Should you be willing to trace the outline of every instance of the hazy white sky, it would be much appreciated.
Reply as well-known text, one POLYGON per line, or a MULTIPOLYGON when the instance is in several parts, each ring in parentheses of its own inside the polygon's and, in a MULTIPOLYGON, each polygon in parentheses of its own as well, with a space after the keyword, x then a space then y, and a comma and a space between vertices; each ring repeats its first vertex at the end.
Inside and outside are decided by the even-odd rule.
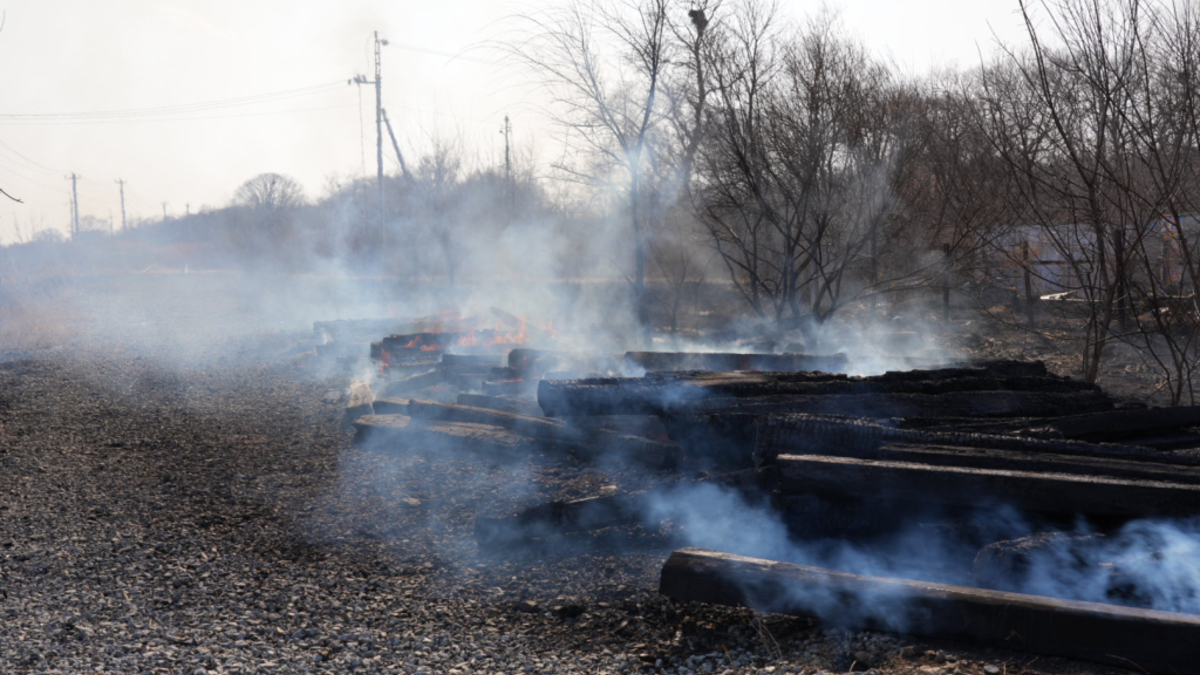
MULTIPOLYGON (((165 206, 171 216, 225 204, 241 181, 268 170, 293 175, 312 196, 322 196, 331 175, 354 176, 374 170, 374 90, 360 87, 346 85, 357 72, 372 77, 371 35, 376 30, 392 44, 383 50, 383 99, 407 158, 418 156, 433 136, 459 137, 481 163, 502 158, 503 139, 499 132, 505 113, 512 117, 516 142, 526 147, 546 143, 536 105, 537 91, 480 45, 503 34, 506 16, 557 0, 389 0, 107 0, 0 0, 6 23, 0 33, 0 187, 25 201, 19 205, 0 198, 0 244, 14 240, 14 222, 24 231, 68 228, 71 173, 77 173, 80 213, 121 223, 117 179, 125 180, 128 217, 161 218, 165 206)), ((914 74, 942 65, 971 65, 1000 38, 1015 43, 1023 38, 1014 0, 909 0, 843 0, 834 3, 849 30, 914 74)), ((797 18, 818 10, 818 3, 780 0, 786 12, 797 18)), ((395 163, 385 136, 385 167, 394 171, 395 163)))

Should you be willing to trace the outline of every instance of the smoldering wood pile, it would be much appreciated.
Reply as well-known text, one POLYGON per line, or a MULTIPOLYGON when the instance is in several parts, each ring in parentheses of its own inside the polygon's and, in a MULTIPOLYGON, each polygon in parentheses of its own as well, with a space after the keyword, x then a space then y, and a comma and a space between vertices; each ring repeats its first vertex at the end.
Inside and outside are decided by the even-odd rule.
MULTIPOLYGON (((566 419, 649 414, 661 419, 670 437, 681 444, 684 469, 703 467, 743 494, 768 499, 798 538, 867 537, 898 529, 908 513, 1012 507, 1055 523, 1082 517, 1109 527, 1138 518, 1200 515, 1200 407, 1149 409, 1115 399, 1096 386, 1049 374, 1042 363, 999 361, 863 377, 817 372, 654 372, 639 378, 597 378, 540 382, 537 397, 545 414, 566 419)), ((727 554, 680 551, 663 568, 662 592, 670 597, 829 617, 813 598, 837 597, 843 618, 847 607, 878 599, 881 591, 904 597, 899 615, 914 621, 890 625, 882 614, 856 618, 881 629, 978 641, 1036 652, 1121 664, 1125 658, 1157 672, 1198 672, 1183 650, 1159 649, 1165 633, 1194 636, 1200 624, 1195 616, 899 579, 875 579, 760 560, 732 564, 727 554)), ((490 545, 514 536, 541 537, 561 531, 600 530, 646 517, 646 504, 664 494, 607 495, 585 500, 544 504, 506 519, 488 519, 476 526, 479 540, 490 545)), ((975 583, 1002 587, 1006 579, 977 577, 975 583)), ((1125 599, 1136 598, 1138 590, 1125 588, 1125 599)))
MULTIPOLYGON (((483 548, 542 545, 567 535, 602 535, 626 528, 654 528, 650 504, 672 499, 681 486, 711 484, 773 508, 796 539, 871 537, 898 529, 908 515, 1014 508, 1048 522, 1066 523, 1082 515, 1103 528, 1144 517, 1186 517, 1200 514, 1200 407, 1147 409, 1115 398, 1095 386, 1049 373, 1042 362, 997 361, 859 377, 821 371, 665 370, 638 377, 564 377, 652 368, 736 365, 845 365, 844 357, 753 359, 748 355, 694 355, 637 353, 608 357, 514 348, 502 364, 494 356, 461 358, 445 355, 435 368, 397 380, 379 401, 359 387, 353 422, 361 442, 440 453, 472 452, 508 459, 534 453, 555 454, 585 462, 614 461, 660 472, 660 487, 636 493, 609 492, 577 500, 547 502, 518 512, 477 518, 476 537, 483 548), (424 400, 432 391, 464 388, 451 400, 424 400)), ((904 598, 903 611, 924 618, 934 611, 945 620, 889 624, 886 616, 851 617, 881 629, 987 642, 1031 651, 1113 663, 1127 658, 1155 672, 1199 672, 1181 653, 1160 649, 1159 628, 1186 642, 1200 626, 1194 616, 1004 592, 1007 543, 997 542, 980 553, 975 583, 993 590, 896 579, 871 578, 702 551, 676 551, 662 571, 662 593, 674 598, 825 616, 812 597, 836 597, 846 608, 882 593, 904 598)), ((1137 589, 1123 588, 1124 598, 1136 605, 1137 589)))

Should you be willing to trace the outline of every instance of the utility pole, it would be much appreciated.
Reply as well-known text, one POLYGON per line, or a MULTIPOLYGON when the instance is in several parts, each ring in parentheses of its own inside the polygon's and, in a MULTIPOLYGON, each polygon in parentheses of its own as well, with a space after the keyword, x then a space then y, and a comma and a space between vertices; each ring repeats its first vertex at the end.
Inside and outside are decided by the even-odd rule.
POLYGON ((124 192, 124 183, 123 179, 117 179, 116 182, 119 186, 120 194, 120 199, 122 219, 122 232, 126 229, 127 225, 126 220, 126 214, 124 192))
POLYGON ((501 131, 505 140, 505 158, 506 180, 511 183, 512 178, 511 175, 510 138, 511 134, 511 126, 509 116, 506 114, 504 118, 504 125, 501 131))
POLYGON ((513 183, 512 174, 510 143, 512 129, 509 117, 506 113, 504 120, 504 125, 501 131, 505 140, 505 167, 506 187, 509 199, 509 212, 510 220, 515 219, 515 188, 513 183))
MULTIPOLYGON (((379 38, 377 30, 374 34, 374 83, 376 95, 377 164, 377 180, 379 203, 379 241, 382 246, 384 240, 384 201, 383 168, 382 133, 383 120, 381 90, 381 46, 388 46, 388 40, 379 38)), ((350 82, 361 85, 373 82, 362 75, 356 75, 350 82)))
POLYGON ((388 132, 400 165, 402 174, 406 180, 412 181, 391 124, 386 112, 386 109, 382 109, 382 114, 384 122, 388 132))
POLYGON ((72 191, 71 214, 72 219, 71 228, 72 239, 75 239, 79 233, 79 215, 77 191, 77 181, 79 177, 74 172, 69 177, 72 183, 72 191))
POLYGON ((160 203, 162 204, 163 216, 163 221, 165 222, 167 218, 167 205, 168 203, 164 201, 164 202, 160 203))
POLYGON ((186 217, 190 217, 190 203, 185 203, 185 215, 186 217))

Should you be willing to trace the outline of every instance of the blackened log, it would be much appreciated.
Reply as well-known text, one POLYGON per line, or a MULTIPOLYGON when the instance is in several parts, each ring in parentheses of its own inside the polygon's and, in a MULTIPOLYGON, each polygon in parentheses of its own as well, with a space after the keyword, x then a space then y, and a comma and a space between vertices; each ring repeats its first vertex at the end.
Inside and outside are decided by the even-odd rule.
POLYGON ((928 637, 978 642, 1014 650, 1092 661, 1125 668, 1133 666, 1151 672, 1190 675, 1200 674, 1200 662, 1195 657, 1195 645, 1200 638, 1200 616, 1051 598, 904 579, 862 576, 825 569, 746 557, 700 549, 682 549, 670 555, 660 576, 660 593, 672 599, 749 607, 762 611, 818 617, 827 623, 928 637))
POLYGON ((407 415, 367 415, 352 423, 356 430, 355 441, 370 449, 391 451, 424 452, 440 455, 453 455, 460 452, 479 453, 503 457, 513 457, 546 450, 546 442, 521 435, 501 427, 481 424, 414 419, 407 415))
POLYGON ((755 461, 759 463, 770 463, 776 455, 788 453, 797 454, 819 453, 871 458, 880 446, 890 443, 902 443, 987 448, 1019 451, 1092 456, 1186 465, 1200 464, 1195 457, 1164 453, 1136 446, 957 432, 902 429, 861 418, 799 414, 788 414, 756 419, 753 433, 755 461))
POLYGON ((915 416, 1000 417, 1027 416, 1039 414, 1055 415, 1074 410, 1096 412, 1114 409, 1115 401, 1102 391, 1049 392, 1007 391, 963 391, 954 393, 934 394, 903 393, 811 396, 713 397, 694 402, 667 405, 664 412, 687 411, 720 411, 750 413, 762 415, 797 413, 828 415, 836 414, 882 418, 915 416))
POLYGON ((625 354, 626 361, 652 372, 677 371, 775 371, 780 372, 817 371, 831 373, 845 372, 847 363, 846 354, 817 355, 797 354, 756 354, 677 352, 630 352, 625 354))
POLYGON ((422 332, 386 337, 381 340, 383 351, 394 355, 403 353, 407 351, 440 351, 466 337, 466 333, 422 332))
POLYGON ((1179 465, 1104 457, 965 447, 910 444, 885 444, 869 458, 890 461, 916 462, 939 466, 957 466, 974 468, 1100 476, 1138 480, 1164 481, 1200 485, 1200 467, 1179 465))
POLYGON ((748 468, 755 465, 756 429, 761 417, 754 413, 736 413, 702 414, 675 414, 662 418, 670 438, 680 444, 687 459, 699 464, 732 469, 748 468))
POLYGON ((540 359, 544 357, 560 354, 561 352, 524 348, 515 348, 509 352, 508 359, 508 367, 520 371, 525 371, 530 369, 540 359))
POLYGON ((1035 420, 1023 420, 1011 422, 991 422, 972 425, 969 430, 980 433, 1014 433, 1030 427, 1053 429, 1059 437, 1093 441, 1129 440, 1136 443, 1139 438, 1170 436, 1169 432, 1200 426, 1200 406, 1179 406, 1173 407, 1115 410, 1097 414, 1079 414, 1035 420))
POLYGON ((1200 515, 1200 485, 1106 477, 975 468, 815 455, 780 455, 773 464, 778 470, 778 490, 783 493, 811 494, 839 498, 867 498, 890 499, 927 504, 988 507, 1004 505, 1035 512, 1124 517, 1185 516, 1200 515))
MULTIPOLYGON (((986 368, 960 368, 892 373, 871 377, 849 377, 844 375, 806 372, 794 373, 737 371, 681 373, 651 373, 641 378, 596 378, 542 382, 538 387, 538 400, 548 416, 631 414, 659 414, 701 405, 705 399, 786 396, 901 394, 919 393, 932 395, 969 391, 1010 391, 1036 393, 1092 393, 1099 397, 1104 396, 1094 385, 1047 374, 1031 374, 1044 370, 1044 364, 1037 363, 1025 368, 1015 365, 996 366, 995 372, 986 368)), ((918 415, 919 408, 893 406, 911 416, 918 415)), ((1055 413, 1040 411, 1039 416, 1055 413)), ((1066 408, 1074 414, 1078 409, 1066 408)), ((951 414, 939 410, 938 415, 951 414)))
POLYGON ((536 402, 517 398, 462 393, 457 396, 457 404, 496 410, 537 417, 542 415, 541 409, 536 402))

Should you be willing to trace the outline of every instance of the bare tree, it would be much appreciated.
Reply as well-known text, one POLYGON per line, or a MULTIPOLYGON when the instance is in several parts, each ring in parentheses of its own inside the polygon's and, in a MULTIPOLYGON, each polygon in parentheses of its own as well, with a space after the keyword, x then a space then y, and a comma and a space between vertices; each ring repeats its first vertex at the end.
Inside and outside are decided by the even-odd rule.
POLYGON ((892 231, 888 226, 896 205, 896 184, 907 164, 910 109, 887 70, 839 32, 835 17, 823 13, 792 38, 778 22, 774 5, 751 1, 744 3, 716 36, 710 77, 714 96, 711 134, 701 149, 694 208, 733 283, 755 313, 782 329, 800 328, 815 345, 820 326, 852 299, 878 292, 885 283, 876 262, 892 231))
POLYGON ((646 286, 651 244, 687 179, 679 176, 680 165, 688 174, 700 141, 702 114, 707 96, 701 55, 709 20, 709 3, 700 3, 687 14, 668 0, 579 0, 560 10, 524 17, 527 39, 508 49, 519 61, 541 73, 554 98, 554 115, 564 132, 564 156, 557 166, 570 179, 617 196, 628 228, 633 267, 627 272, 639 318, 646 323, 646 286), (690 94, 667 91, 673 82, 695 87, 690 94), (678 143, 683 146, 682 165, 670 158, 678 143), (671 118, 678 122, 672 127, 664 123, 671 118))
POLYGON ((260 211, 278 211, 297 207, 306 203, 302 187, 292 178, 276 173, 263 173, 242 183, 235 192, 233 199, 234 203, 260 211))
MULTIPOLYGON (((1113 339, 1137 339, 1153 356, 1163 343, 1170 352, 1178 330, 1163 323, 1163 314, 1156 309, 1142 321, 1133 316, 1132 299, 1140 298, 1155 306, 1165 292, 1157 269, 1162 259, 1160 214, 1178 207, 1187 183, 1183 172, 1187 167, 1177 104, 1162 86, 1182 73, 1163 71, 1164 61, 1150 46, 1172 38, 1163 32, 1161 6, 1140 0, 1047 0, 1036 6, 1046 15, 1048 30, 1041 29, 1035 7, 1021 3, 1031 45, 1026 52, 1010 52, 1006 64, 984 70, 980 100, 986 130, 1013 181, 1014 211, 1063 262, 1054 283, 1080 296, 1084 325, 1081 356, 1083 378, 1095 382, 1106 345, 1113 339)), ((1184 363, 1175 359, 1176 378, 1184 363)), ((1195 38, 1175 36, 1187 43, 1195 38)))

